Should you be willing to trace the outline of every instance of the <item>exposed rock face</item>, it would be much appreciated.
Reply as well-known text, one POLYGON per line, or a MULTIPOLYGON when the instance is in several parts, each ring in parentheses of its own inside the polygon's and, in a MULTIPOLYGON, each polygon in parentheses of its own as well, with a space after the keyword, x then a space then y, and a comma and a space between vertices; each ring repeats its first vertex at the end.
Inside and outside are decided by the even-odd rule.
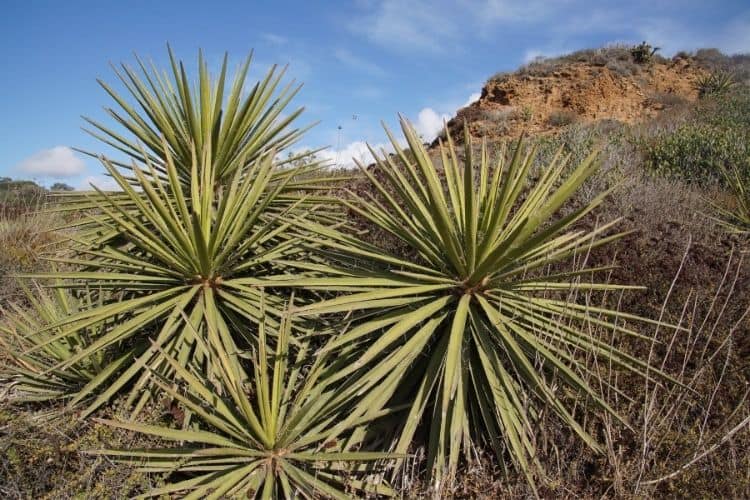
POLYGON ((574 121, 587 122, 606 119, 632 123, 655 117, 663 109, 678 100, 697 100, 696 80, 705 71, 687 57, 674 60, 635 67, 632 73, 614 71, 605 65, 599 65, 588 62, 572 62, 555 67, 542 76, 532 73, 518 72, 490 80, 483 89, 479 100, 458 111, 457 116, 448 123, 453 138, 460 140, 464 122, 468 123, 471 135, 477 137, 486 136, 489 140, 506 137, 516 137, 522 133, 541 134, 552 132, 574 121))

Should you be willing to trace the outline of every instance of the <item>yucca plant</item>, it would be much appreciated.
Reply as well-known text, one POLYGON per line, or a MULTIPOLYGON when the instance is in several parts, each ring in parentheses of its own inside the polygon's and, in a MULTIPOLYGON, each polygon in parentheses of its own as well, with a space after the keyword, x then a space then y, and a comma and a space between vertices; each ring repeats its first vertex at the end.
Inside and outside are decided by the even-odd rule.
MULTIPOLYGON (((129 388, 127 401, 136 415, 150 399, 152 372, 168 377, 172 370, 161 354, 166 351, 182 364, 209 367, 210 361, 196 340, 194 331, 179 325, 182 312, 201 325, 195 329, 203 336, 206 323, 242 348, 253 344, 252 323, 257 322, 259 290, 234 280, 282 273, 286 268, 283 262, 305 252, 283 219, 304 217, 311 202, 305 191, 315 190, 323 178, 312 174, 321 166, 294 155, 282 161, 278 154, 298 139, 302 131, 288 128, 302 110, 283 115, 285 107, 298 89, 290 85, 275 95, 283 74, 273 69, 248 92, 244 86, 251 57, 242 65, 230 89, 226 89, 227 57, 216 80, 211 79, 207 62, 199 55, 197 90, 170 50, 172 79, 138 60, 142 75, 124 65, 119 77, 137 104, 133 105, 102 82, 122 110, 108 112, 128 133, 121 133, 91 120, 95 136, 128 156, 124 162, 99 157, 120 190, 110 192, 94 191, 71 194, 59 209, 85 215, 73 221, 76 257, 59 260, 74 267, 74 271, 35 277, 63 279, 61 286, 83 295, 99 289, 109 294, 105 300, 50 327, 61 328, 59 336, 71 335, 79 328, 102 321, 112 326, 56 368, 64 369, 102 349, 124 346, 134 349, 134 360, 114 380, 88 386, 72 400, 73 404, 96 393, 97 397, 82 414, 87 416, 122 389, 129 388)), ((268 294, 268 313, 280 315, 272 294, 268 294)), ((326 221, 323 209, 316 211, 316 218, 326 221)))
POLYGON ((734 205, 731 209, 711 202, 718 215, 717 220, 727 229, 731 232, 741 235, 750 235, 750 191, 748 187, 750 184, 750 179, 748 174, 743 174, 737 166, 730 167, 721 167, 722 176, 733 199, 734 205))
POLYGON ((737 83, 736 83, 733 72, 723 71, 715 71, 710 73, 706 73, 698 77, 695 87, 698 91, 699 97, 702 98, 709 96, 720 95, 725 93, 732 89, 737 83))
POLYGON ((81 359, 62 370, 59 365, 70 360, 107 326, 103 323, 95 323, 73 331, 66 335, 59 335, 59 329, 48 328, 91 306, 83 300, 78 299, 61 289, 46 290, 38 286, 30 288, 20 284, 24 301, 29 306, 23 307, 14 303, 7 304, 7 310, 0 309, 2 320, 0 324, 0 356, 6 359, 0 373, 0 379, 7 390, 12 393, 11 400, 15 402, 64 401, 72 398, 89 384, 96 384, 110 377, 132 356, 132 352, 126 349, 114 356, 103 349, 81 359))
MULTIPOLYGON (((113 299, 105 299, 50 326, 61 331, 47 342, 73 334, 83 328, 104 322, 113 325, 56 367, 64 370, 97 352, 115 345, 131 345, 136 357, 114 381, 88 386, 73 399, 74 403, 96 391, 101 392, 82 414, 87 415, 127 385, 129 390, 128 402, 137 414, 151 397, 150 382, 153 372, 167 377, 173 370, 164 358, 164 351, 176 358, 181 366, 210 366, 207 354, 195 335, 203 335, 208 324, 219 333, 227 344, 245 347, 255 342, 251 326, 258 321, 261 290, 244 284, 236 279, 278 274, 286 268, 276 263, 305 251, 299 240, 291 235, 285 217, 298 210, 295 204, 271 206, 295 172, 289 169, 283 178, 278 176, 273 151, 248 165, 243 156, 236 159, 244 168, 232 168, 233 176, 222 189, 213 189, 217 172, 210 161, 210 151, 192 152, 190 185, 185 186, 169 149, 165 144, 165 176, 160 176, 148 157, 143 168, 132 166, 133 180, 125 178, 112 163, 104 159, 102 163, 123 192, 115 194, 99 191, 89 198, 98 210, 89 215, 91 226, 116 235, 99 240, 94 234, 81 241, 77 257, 55 259, 76 269, 72 271, 33 275, 37 279, 63 280, 60 286, 79 293, 97 290, 108 292, 113 299), (187 329, 179 318, 185 313, 197 327, 187 329)), ((279 302, 269 293, 267 308, 269 314, 280 316, 279 302)), ((34 351, 42 349, 48 344, 42 343, 34 351)))
POLYGON ((354 494, 366 493, 391 496, 392 492, 376 469, 377 462, 393 458, 392 454, 358 450, 367 436, 361 426, 387 413, 352 403, 341 405, 335 388, 328 387, 322 377, 328 362, 327 356, 315 356, 308 339, 298 342, 296 348, 292 348, 290 323, 285 316, 281 323, 272 349, 263 321, 259 327, 259 342, 249 358, 252 369, 246 372, 244 360, 236 354, 225 350, 218 334, 209 328, 209 338, 216 337, 204 346, 217 367, 215 380, 187 369, 170 355, 163 357, 176 371, 173 379, 158 378, 157 384, 195 416, 202 429, 180 430, 131 422, 104 420, 108 425, 179 442, 180 448, 144 450, 106 450, 97 452, 131 464, 138 464, 143 471, 182 474, 182 479, 148 492, 146 497, 182 492, 189 498, 349 498, 354 494), (342 424, 344 413, 354 416, 354 423, 342 424))
MULTIPOLYGON (((319 172, 324 165, 314 159, 316 151, 280 155, 301 138, 307 128, 292 128, 304 108, 288 112, 287 108, 302 86, 291 82, 279 90, 285 71, 273 66, 263 78, 248 88, 247 77, 252 59, 252 52, 237 71, 230 86, 228 74, 228 54, 224 58, 217 77, 213 78, 203 54, 199 52, 197 82, 192 81, 183 62, 177 59, 168 46, 171 72, 164 72, 136 57, 138 69, 133 69, 124 63, 115 73, 128 93, 121 95, 110 85, 100 80, 100 84, 113 99, 117 106, 104 108, 123 130, 86 118, 92 129, 86 132, 127 156, 123 159, 108 158, 111 163, 126 172, 139 165, 146 176, 154 175, 167 180, 167 153, 174 166, 177 180, 189 191, 192 182, 194 155, 198 155, 202 164, 210 165, 213 172, 211 180, 213 189, 218 190, 233 180, 237 172, 244 176, 252 163, 273 152, 279 155, 270 184, 284 178, 284 188, 271 203, 277 205, 287 205, 298 200, 298 192, 324 189, 327 182, 335 179, 319 172), (290 179, 287 174, 288 170, 295 171, 290 179), (146 162, 153 168, 143 169, 146 162)), ((54 210, 77 213, 98 208, 93 193, 69 192, 55 194, 63 202, 54 210)), ((102 226, 91 228, 87 220, 78 220, 68 225, 81 231, 96 230, 100 240, 117 237, 116 232, 106 230, 102 226)), ((129 199, 123 195, 120 208, 133 208, 125 204, 129 199)), ((131 175, 124 175, 130 182, 138 183, 131 175)), ((99 158, 98 154, 80 150, 84 153, 99 158)))
MULTIPOLYGON (((212 80, 207 61, 199 52, 197 86, 189 77, 183 62, 176 59, 170 47, 168 47, 171 76, 136 57, 140 72, 124 64, 114 72, 137 104, 132 104, 101 79, 97 81, 117 104, 120 109, 106 108, 107 113, 130 134, 125 135, 107 125, 85 118, 94 129, 89 131, 95 137, 124 153, 138 164, 151 163, 158 174, 167 175, 164 141, 175 165, 178 178, 186 185, 190 185, 193 151, 208 151, 207 161, 216 172, 213 181, 220 185, 232 179, 236 170, 241 170, 272 151, 280 152, 298 140, 305 130, 289 128, 303 111, 303 107, 286 114, 285 109, 301 87, 292 82, 277 92, 285 71, 273 66, 262 79, 247 90, 246 81, 252 58, 252 52, 237 71, 230 87, 227 80, 228 57, 226 53, 217 78, 212 80)), ((131 161, 112 162, 125 169, 131 168, 131 161)))
POLYGON ((377 196, 355 197, 348 207, 378 229, 398 239, 418 257, 407 259, 385 253, 373 245, 322 226, 307 225, 328 239, 329 257, 348 255, 380 266, 336 269, 337 277, 287 281, 288 286, 347 290, 353 293, 298 308, 299 315, 361 311, 370 313, 369 318, 334 339, 327 348, 347 362, 331 376, 330 382, 345 381, 343 394, 374 393, 382 401, 407 405, 409 411, 394 423, 397 429, 395 453, 409 450, 421 421, 429 428, 428 458, 432 479, 439 486, 454 475, 462 449, 467 454, 476 441, 488 442, 501 458, 507 451, 515 465, 532 481, 538 464, 534 443, 536 415, 548 407, 593 450, 602 448, 581 423, 572 407, 581 402, 628 424, 587 381, 587 358, 596 358, 635 374, 658 373, 642 361, 589 334, 590 326, 639 339, 643 337, 624 323, 642 319, 606 308, 566 300, 566 292, 619 291, 639 288, 580 280, 606 267, 544 273, 548 267, 583 251, 615 241, 622 233, 610 234, 616 220, 592 230, 574 229, 574 224, 596 208, 610 191, 601 194, 589 203, 555 216, 598 167, 595 153, 573 169, 560 152, 543 171, 535 185, 527 185, 534 152, 525 153, 520 141, 509 163, 501 160, 493 170, 485 147, 476 167, 468 130, 465 139, 464 160, 459 159, 449 134, 447 145, 439 144, 443 170, 436 167, 410 124, 401 120, 408 148, 405 152, 389 132, 398 160, 372 151, 376 165, 362 170, 374 187, 377 196))

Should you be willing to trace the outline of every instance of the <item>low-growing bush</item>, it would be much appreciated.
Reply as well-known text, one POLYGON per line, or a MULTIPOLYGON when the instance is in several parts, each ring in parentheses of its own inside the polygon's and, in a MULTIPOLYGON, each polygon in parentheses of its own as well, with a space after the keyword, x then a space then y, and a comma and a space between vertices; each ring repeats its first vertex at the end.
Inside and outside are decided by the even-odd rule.
POLYGON ((55 232, 56 227, 62 224, 62 219, 54 214, 44 214, 36 212, 19 214, 14 211, 4 213, 0 212, 0 304, 10 300, 17 299, 22 295, 13 276, 14 274, 48 269, 48 265, 44 258, 45 254, 52 252, 61 242, 60 234, 55 232))
POLYGON ((711 182, 724 182, 721 172, 723 168, 735 168, 742 172, 750 172, 750 92, 744 89, 724 95, 715 95, 701 103, 686 120, 674 128, 668 127, 651 136, 643 136, 636 139, 642 148, 645 166, 649 170, 660 175, 665 175, 696 183, 711 182))
POLYGON ((658 47, 653 47, 644 40, 642 43, 632 47, 631 52, 634 61, 638 64, 647 64, 652 62, 657 51, 661 49, 658 47))
POLYGON ((554 111, 548 116, 548 122, 550 126, 557 127, 561 127, 569 125, 575 123, 578 119, 578 114, 571 110, 565 109, 554 111))
POLYGON ((46 190, 34 182, 25 180, 14 180, 8 177, 0 177, 0 216, 7 217, 7 216, 32 211, 44 203, 46 196, 46 190))
POLYGON ((672 132, 661 135, 647 141, 644 145, 646 167, 658 174, 677 177, 690 182, 708 182, 712 183, 722 181, 721 168, 734 165, 743 170, 750 168, 748 157, 750 146, 747 142, 747 136, 735 130, 719 128, 704 124, 689 123, 672 132))
POLYGON ((672 92, 656 92, 651 96, 649 100, 662 106, 665 108, 670 108, 679 106, 683 106, 689 102, 686 98, 676 93, 672 92))
MULTIPOLYGON (((548 58, 540 56, 520 68, 515 74, 533 76, 547 76, 571 63, 587 63, 597 66, 605 66, 611 70, 623 76, 629 76, 639 73, 641 69, 634 61, 629 47, 622 45, 612 45, 612 46, 595 49, 585 49, 561 56, 548 58)), ((489 81, 498 80, 515 73, 501 72, 494 75, 489 81)))

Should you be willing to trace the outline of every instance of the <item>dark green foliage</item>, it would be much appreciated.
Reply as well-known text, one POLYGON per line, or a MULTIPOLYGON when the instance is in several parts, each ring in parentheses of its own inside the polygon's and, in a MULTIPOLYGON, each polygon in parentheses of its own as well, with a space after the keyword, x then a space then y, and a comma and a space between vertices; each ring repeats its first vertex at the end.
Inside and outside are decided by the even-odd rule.
POLYGON ((57 182, 52 185, 50 189, 52 191, 73 191, 74 189, 73 187, 63 182, 57 182))
POLYGON ((735 168, 742 172, 750 172, 750 94, 745 88, 740 91, 724 96, 719 95, 701 104, 686 122, 672 130, 668 130, 641 141, 646 167, 653 172, 682 179, 691 182, 722 182, 721 168, 735 168))
POLYGON ((689 182, 715 182, 721 179, 720 167, 736 164, 745 169, 749 167, 747 158, 749 153, 747 135, 735 130, 721 128, 699 123, 690 123, 680 127, 673 132, 666 133, 656 137, 645 146, 647 166, 656 173, 681 178, 689 182))
POLYGON ((710 96, 724 94, 733 88, 737 83, 735 80, 733 73, 719 70, 703 76, 698 80, 696 86, 698 90, 700 99, 710 96))
POLYGON ((14 214, 26 212, 36 208, 43 202, 46 194, 45 188, 29 180, 14 180, 9 177, 0 177, 0 210, 4 213, 12 212, 14 214))
POLYGON ((656 52, 661 49, 658 47, 653 47, 644 40, 642 43, 635 46, 631 49, 631 54, 635 62, 639 64, 647 64, 651 62, 656 52))

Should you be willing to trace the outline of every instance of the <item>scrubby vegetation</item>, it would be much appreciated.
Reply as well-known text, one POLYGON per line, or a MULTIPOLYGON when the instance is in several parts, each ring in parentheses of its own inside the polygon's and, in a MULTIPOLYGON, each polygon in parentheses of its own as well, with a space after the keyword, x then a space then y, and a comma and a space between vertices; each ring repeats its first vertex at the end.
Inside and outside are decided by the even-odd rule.
MULTIPOLYGON (((299 113, 283 112, 294 90, 276 92, 282 77, 272 71, 250 92, 243 92, 247 63, 225 91, 226 64, 214 80, 201 57, 195 91, 182 62, 172 59, 172 77, 129 71, 123 76, 140 110, 105 85, 121 106, 118 121, 129 124, 130 136, 96 122, 97 134, 118 145, 127 158, 103 160, 121 191, 60 194, 53 206, 4 212, 0 221, 0 239, 11 245, 39 241, 3 256, 3 281, 22 274, 24 283, 0 301, 0 493, 5 497, 118 497, 141 494, 201 497, 311 497, 452 495, 458 497, 742 497, 750 494, 749 422, 750 266, 747 260, 750 94, 742 83, 704 97, 695 109, 676 100, 656 121, 640 124, 560 120, 561 132, 508 144, 479 144, 466 133, 427 151, 406 120, 402 123, 406 148, 393 136, 395 152, 342 181, 315 161, 313 154, 288 155, 288 148, 303 132, 292 128, 299 113)), ((563 61, 616 53, 635 66, 629 46, 574 54, 563 61)))
POLYGON ((725 167, 736 169, 744 175, 750 174, 750 92, 747 87, 743 87, 725 96, 714 94, 712 98, 706 97, 687 114, 671 123, 656 124, 639 140, 643 146, 647 167, 659 174, 677 177, 695 183, 709 183, 723 182, 724 178, 722 172, 725 167))

